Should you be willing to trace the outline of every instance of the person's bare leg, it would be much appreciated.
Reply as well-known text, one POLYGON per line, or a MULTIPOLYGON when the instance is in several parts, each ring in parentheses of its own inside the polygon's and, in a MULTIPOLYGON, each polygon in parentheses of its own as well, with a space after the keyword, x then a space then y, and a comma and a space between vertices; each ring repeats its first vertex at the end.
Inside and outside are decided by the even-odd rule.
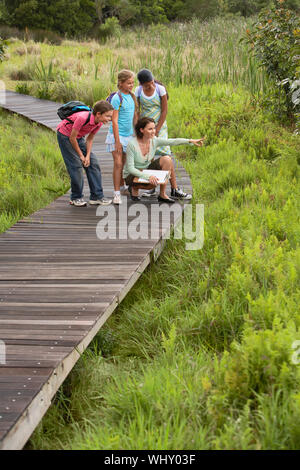
POLYGON ((114 190, 116 191, 120 191, 120 188, 122 176, 123 163, 122 162, 122 156, 119 152, 113 151, 112 154, 114 161, 113 174, 113 178, 114 190))
POLYGON ((122 166, 121 170, 120 187, 126 186, 125 185, 125 181, 123 177, 123 169, 126 162, 126 155, 124 152, 122 155, 122 166))
MULTIPOLYGON (((171 157, 167 156, 162 156, 164 157, 161 157, 159 162, 162 170, 166 171, 170 171, 170 179, 171 187, 176 189, 177 185, 175 171, 173 163, 171 157)), ((168 198, 166 191, 167 183, 163 185, 160 185, 160 197, 165 198, 163 199, 168 198)))

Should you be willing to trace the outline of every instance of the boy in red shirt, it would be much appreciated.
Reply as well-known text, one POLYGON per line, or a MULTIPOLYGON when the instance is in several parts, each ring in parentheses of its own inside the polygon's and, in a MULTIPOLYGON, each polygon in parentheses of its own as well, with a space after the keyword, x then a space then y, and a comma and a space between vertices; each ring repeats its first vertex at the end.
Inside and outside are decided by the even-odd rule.
POLYGON ((83 200, 83 191, 84 181, 82 168, 86 173, 90 190, 90 198, 89 203, 93 205, 107 205, 111 203, 111 200, 104 198, 102 185, 101 170, 95 155, 91 152, 94 137, 102 125, 111 121, 113 109, 110 103, 103 101, 98 101, 94 106, 93 111, 89 119, 89 111, 84 111, 73 114, 59 124, 57 128, 57 138, 62 155, 71 180, 71 197, 70 204, 77 206, 86 206, 87 203, 83 200), (87 135, 86 141, 83 137, 87 135))

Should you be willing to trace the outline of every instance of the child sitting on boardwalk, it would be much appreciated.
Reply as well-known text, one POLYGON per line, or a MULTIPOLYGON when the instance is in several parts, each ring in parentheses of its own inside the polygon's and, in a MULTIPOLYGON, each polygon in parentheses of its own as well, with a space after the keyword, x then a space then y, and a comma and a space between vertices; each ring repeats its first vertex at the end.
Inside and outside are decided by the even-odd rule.
POLYGON ((114 95, 111 101, 113 108, 112 124, 111 125, 106 139, 107 151, 112 153, 114 161, 113 177, 114 187, 114 193, 113 204, 121 204, 121 192, 126 194, 126 189, 122 175, 122 171, 125 163, 126 155, 127 145, 133 134, 134 119, 136 122, 137 102, 135 97, 132 92, 134 85, 134 72, 127 70, 122 70, 118 75, 118 87, 119 91, 114 95))
MULTIPOLYGON (((138 190, 142 188, 145 189, 150 189, 157 186, 158 182, 157 177, 145 175, 141 170, 145 169, 162 170, 170 171, 170 180, 173 198, 169 198, 166 194, 166 184, 160 184, 160 194, 157 199, 161 202, 174 203, 176 199, 182 197, 177 187, 174 165, 170 156, 162 156, 154 161, 154 156, 158 147, 168 145, 174 145, 193 144, 199 147, 203 145, 203 139, 165 139, 155 136, 156 132, 156 128, 154 119, 145 117, 139 119, 135 127, 136 133, 136 137, 132 138, 127 147, 127 157, 123 172, 123 176, 129 187, 132 200, 137 201, 141 199, 138 196, 138 190), (142 177, 148 180, 150 184, 144 183, 138 183, 134 182, 134 177, 142 177)), ((186 195, 190 199, 192 195, 186 195)))
POLYGON ((71 197, 70 204, 77 206, 85 206, 86 202, 83 199, 83 191, 84 181, 82 168, 84 169, 86 173, 90 190, 90 204, 95 205, 99 204, 104 205, 110 204, 111 200, 104 198, 102 185, 101 170, 95 155, 91 152, 94 137, 102 125, 109 122, 112 117, 112 108, 111 104, 104 101, 98 101, 94 106, 90 119, 88 111, 77 112, 61 122, 57 128, 57 138, 62 155, 71 180, 71 197), (83 137, 88 135, 86 141, 83 137))

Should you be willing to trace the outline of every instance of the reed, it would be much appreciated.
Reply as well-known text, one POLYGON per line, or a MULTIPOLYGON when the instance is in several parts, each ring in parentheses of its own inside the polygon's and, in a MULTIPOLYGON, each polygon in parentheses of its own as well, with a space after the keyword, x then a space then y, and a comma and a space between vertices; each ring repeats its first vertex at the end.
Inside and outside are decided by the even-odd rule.
MULTIPOLYGON (((105 82, 105 89, 115 89, 117 72, 122 68, 128 68, 137 71, 146 66, 152 70, 155 76, 166 84, 197 86, 201 84, 227 83, 245 87, 255 98, 266 92, 269 85, 263 70, 258 67, 254 59, 250 56, 246 46, 239 42, 249 25, 250 20, 239 18, 221 20, 217 18, 208 22, 202 22, 196 19, 184 24, 154 25, 147 27, 142 26, 132 30, 123 30, 122 35, 108 38, 104 44, 93 41, 77 43, 73 41, 64 41, 59 47, 46 44, 38 44, 40 60, 32 59, 36 51, 32 50, 24 43, 14 41, 10 46, 11 56, 9 66, 3 63, 0 67, 0 76, 5 79, 9 74, 9 68, 13 69, 10 73, 10 79, 16 81, 36 80, 50 83, 47 89, 51 95, 53 75, 59 79, 63 67, 67 70, 63 77, 63 82, 77 83, 78 77, 82 78, 82 90, 91 84, 91 80, 105 82), (20 53, 26 50, 25 65, 20 53)), ((53 94, 59 101, 63 101, 64 93, 59 97, 60 85, 53 94)), ((40 97, 40 88, 37 84, 32 92, 40 97)))

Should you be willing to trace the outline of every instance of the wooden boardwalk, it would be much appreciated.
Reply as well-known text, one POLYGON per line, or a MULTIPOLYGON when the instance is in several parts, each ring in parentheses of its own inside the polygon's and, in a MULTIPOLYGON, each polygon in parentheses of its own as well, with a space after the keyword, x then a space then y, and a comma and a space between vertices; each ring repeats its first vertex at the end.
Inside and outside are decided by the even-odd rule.
MULTIPOLYGON (((0 449, 21 449, 25 444, 47 410, 54 395, 82 353, 105 322, 132 287, 148 265, 159 256, 164 244, 163 235, 170 230, 169 217, 162 217, 158 236, 146 239, 114 239, 98 240, 95 229, 101 217, 96 215, 96 208, 92 206, 78 208, 68 205, 69 194, 66 194, 24 220, 20 221, 0 236, 0 449)), ((54 130, 59 122, 56 112, 60 104, 6 91, 6 102, 2 107, 54 130)), ((107 128, 101 128, 95 139, 93 150, 100 162, 105 196, 111 198, 113 193, 112 176, 112 157, 106 152, 104 143, 107 128)), ((111 206, 117 215, 116 219, 119 227, 127 230, 128 225, 137 215, 128 215, 128 208, 134 204, 126 200, 120 207, 111 206)), ((178 183, 191 193, 190 180, 183 168, 179 166, 177 170, 178 183)), ((158 204, 156 199, 143 201, 143 206, 147 208, 149 215, 153 204, 158 204)), ((177 223, 182 217, 177 215, 171 223, 177 223)), ((85 184, 85 197, 89 195, 88 188, 85 184)))

